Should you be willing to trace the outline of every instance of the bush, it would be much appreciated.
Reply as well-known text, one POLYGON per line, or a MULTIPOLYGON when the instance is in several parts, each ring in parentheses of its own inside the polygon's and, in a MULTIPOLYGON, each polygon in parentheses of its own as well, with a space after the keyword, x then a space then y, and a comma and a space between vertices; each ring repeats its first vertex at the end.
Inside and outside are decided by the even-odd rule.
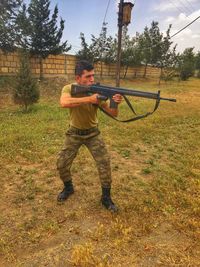
POLYGON ((181 80, 185 81, 189 79, 189 78, 193 76, 193 73, 189 70, 186 68, 187 69, 182 69, 180 72, 180 76, 181 80))
POLYGON ((32 104, 37 102, 39 98, 39 90, 36 82, 37 81, 32 78, 31 72, 29 59, 29 55, 26 51, 22 51, 20 54, 20 69, 17 76, 17 79, 13 94, 14 103, 21 105, 24 110, 27 111, 29 105, 33 105, 32 104))

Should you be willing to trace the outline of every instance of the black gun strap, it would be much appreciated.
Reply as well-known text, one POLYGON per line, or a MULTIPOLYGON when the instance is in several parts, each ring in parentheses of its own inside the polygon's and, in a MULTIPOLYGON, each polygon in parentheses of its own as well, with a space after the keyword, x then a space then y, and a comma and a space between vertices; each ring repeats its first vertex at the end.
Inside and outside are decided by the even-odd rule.
POLYGON ((124 95, 123 96, 123 97, 125 100, 127 104, 134 114, 137 115, 135 111, 128 98, 124 95))
MULTIPOLYGON (((157 109, 159 105, 160 101, 160 97, 158 97, 155 104, 154 108, 152 112, 148 112, 142 115, 139 115, 135 117, 125 120, 120 120, 113 116, 103 109, 104 108, 99 107, 100 110, 108 116, 117 121, 122 122, 124 123, 129 122, 135 121, 146 117, 154 113, 157 109)), ((136 114, 135 112, 132 113, 136 114)))

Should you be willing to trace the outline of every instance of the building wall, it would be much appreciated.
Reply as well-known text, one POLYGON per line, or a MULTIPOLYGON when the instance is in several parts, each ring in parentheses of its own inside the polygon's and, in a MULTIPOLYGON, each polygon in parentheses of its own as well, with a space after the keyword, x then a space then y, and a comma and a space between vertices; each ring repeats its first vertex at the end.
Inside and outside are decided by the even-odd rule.
MULTIPOLYGON (((62 54, 60 55, 50 55, 45 59, 43 61, 43 69, 44 77, 50 77, 61 76, 70 79, 74 77, 74 70, 77 59, 75 55, 69 55, 62 54)), ((15 75, 19 69, 19 54, 15 52, 6 54, 0 51, 0 76, 11 75, 15 75)), ((115 77, 116 71, 116 64, 111 64, 107 65, 99 62, 95 64, 95 73, 97 76, 102 74, 103 77, 115 77)), ((139 77, 143 77, 144 72, 145 68, 143 67, 131 67, 126 70, 124 67, 121 67, 121 76, 122 78, 127 71, 126 77, 129 78, 139 77)), ((35 56, 31 58, 31 67, 33 75, 39 76, 40 70, 39 58, 35 56)), ((148 66, 147 70, 146 77, 153 77, 157 78, 160 74, 160 70, 157 68, 148 66)))

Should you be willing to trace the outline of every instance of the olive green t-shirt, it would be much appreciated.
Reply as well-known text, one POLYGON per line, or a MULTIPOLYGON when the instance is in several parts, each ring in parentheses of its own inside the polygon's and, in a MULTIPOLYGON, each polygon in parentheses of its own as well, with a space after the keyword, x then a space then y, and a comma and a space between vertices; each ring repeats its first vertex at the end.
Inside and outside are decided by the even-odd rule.
MULTIPOLYGON (((98 123, 97 113, 98 107, 97 105, 91 104, 84 104, 82 105, 68 109, 70 110, 70 126, 72 126, 79 129, 87 129, 95 127, 97 127, 98 123)), ((67 93, 71 95, 71 84, 67 84, 69 85, 64 86, 62 90, 62 93, 67 93)), ((103 100, 100 104, 101 106, 104 101, 103 100)))

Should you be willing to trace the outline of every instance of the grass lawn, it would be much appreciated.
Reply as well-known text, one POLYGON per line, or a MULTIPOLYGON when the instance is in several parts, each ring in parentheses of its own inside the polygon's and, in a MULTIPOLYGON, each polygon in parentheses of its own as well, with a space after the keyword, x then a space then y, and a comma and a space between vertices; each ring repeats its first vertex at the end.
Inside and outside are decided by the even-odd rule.
MULTIPOLYGON (((12 103, 10 92, 13 80, 0 79, 0 186, 0 266, 29 267, 43 266, 54 267, 130 267, 185 266, 198 267, 200 260, 199 220, 200 194, 200 79, 192 79, 186 82, 164 82, 159 86, 155 80, 124 80, 120 82, 123 87, 155 92, 161 89, 161 96, 176 98, 176 103, 163 101, 157 111, 147 118, 127 124, 116 122, 99 111, 99 127, 110 152, 112 163, 113 187, 112 193, 113 199, 120 209, 118 214, 112 214, 100 205, 101 190, 95 163, 86 148, 82 147, 72 167, 75 192, 64 204, 57 204, 57 194, 63 188, 56 169, 57 155, 63 144, 65 132, 68 126, 69 119, 68 110, 59 108, 59 97, 61 89, 65 83, 64 79, 56 79, 46 80, 40 84, 41 96, 39 103, 35 104, 27 113, 23 113, 20 108, 12 103)), ((151 110, 155 101, 134 98, 133 103, 139 113, 151 110)), ((132 116, 124 101, 120 106, 119 118, 123 119, 132 116)), ((103 84, 114 85, 114 80, 102 80, 103 84)))

